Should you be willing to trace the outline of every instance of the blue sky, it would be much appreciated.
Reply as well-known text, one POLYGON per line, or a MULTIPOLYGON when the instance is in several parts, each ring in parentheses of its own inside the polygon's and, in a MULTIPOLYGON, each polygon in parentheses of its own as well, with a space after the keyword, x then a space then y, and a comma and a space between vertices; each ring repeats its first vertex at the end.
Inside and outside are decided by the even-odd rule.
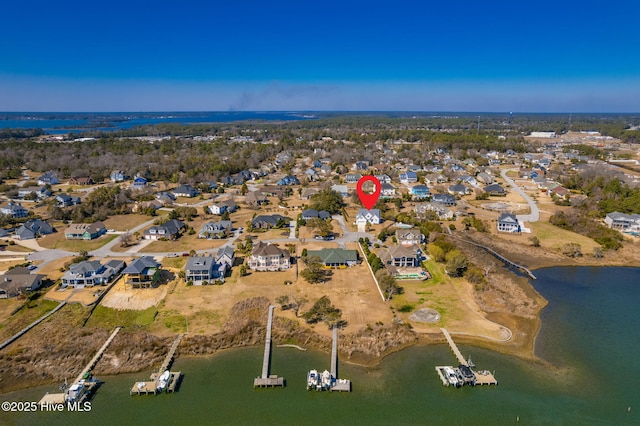
POLYGON ((640 32, 637 28, 640 2, 633 0, 614 0, 604 3, 553 1, 468 1, 444 2, 410 1, 381 2, 369 1, 223 1, 143 2, 137 0, 100 2, 38 1, 4 4, 0 32, 0 111, 315 110, 511 111, 518 112, 640 112, 640 32))

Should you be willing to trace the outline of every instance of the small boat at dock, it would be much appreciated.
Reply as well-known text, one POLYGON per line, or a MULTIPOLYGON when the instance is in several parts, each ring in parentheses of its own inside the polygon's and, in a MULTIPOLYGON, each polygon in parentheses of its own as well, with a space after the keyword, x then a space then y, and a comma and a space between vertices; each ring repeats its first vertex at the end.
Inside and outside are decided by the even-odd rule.
POLYGON ((320 383, 320 377, 317 371, 318 370, 313 369, 308 372, 307 381, 307 390, 313 389, 317 389, 319 387, 320 383))

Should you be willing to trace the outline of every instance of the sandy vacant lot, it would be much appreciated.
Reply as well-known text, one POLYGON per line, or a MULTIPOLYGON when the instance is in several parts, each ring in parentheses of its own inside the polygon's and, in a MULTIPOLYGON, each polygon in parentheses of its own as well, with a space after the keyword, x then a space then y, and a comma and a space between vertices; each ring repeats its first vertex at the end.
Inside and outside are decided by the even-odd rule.
POLYGON ((154 288, 142 289, 135 289, 125 285, 122 277, 113 287, 101 302, 103 306, 116 309, 120 309, 143 310, 153 306, 157 306, 165 297, 172 284, 161 284, 154 288))

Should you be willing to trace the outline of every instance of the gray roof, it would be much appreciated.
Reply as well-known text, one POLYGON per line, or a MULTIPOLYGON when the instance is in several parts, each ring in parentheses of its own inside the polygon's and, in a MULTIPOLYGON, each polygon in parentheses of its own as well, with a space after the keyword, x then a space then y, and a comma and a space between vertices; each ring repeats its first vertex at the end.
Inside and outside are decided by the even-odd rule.
POLYGON ((357 261, 357 251, 338 248, 327 248, 320 250, 310 250, 306 253, 308 257, 315 256, 319 257, 322 263, 327 264, 344 264, 357 261))
POLYGON ((69 270, 74 274, 85 274, 98 271, 103 268, 102 263, 98 260, 94 260, 90 261, 85 261, 70 265, 69 270))
POLYGON ((212 256, 193 256, 188 258, 185 268, 186 271, 195 270, 211 270, 216 262, 212 256))
POLYGON ((162 265, 156 261, 153 257, 149 256, 145 256, 136 259, 127 266, 122 272, 125 274, 140 274, 151 268, 158 268, 162 265))

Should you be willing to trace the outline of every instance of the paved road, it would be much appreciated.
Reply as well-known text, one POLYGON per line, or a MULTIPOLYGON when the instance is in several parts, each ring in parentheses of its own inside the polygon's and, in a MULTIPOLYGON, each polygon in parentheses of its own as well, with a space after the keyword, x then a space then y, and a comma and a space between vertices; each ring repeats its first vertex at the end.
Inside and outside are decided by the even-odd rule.
MULTIPOLYGON (((150 255, 159 260, 170 255, 172 257, 179 253, 174 251, 166 252, 144 252, 146 246, 145 241, 132 247, 125 253, 112 251, 111 248, 120 243, 120 238, 118 237, 101 247, 88 253, 94 258, 101 259, 107 257, 112 257, 138 255, 150 255)), ((28 260, 34 260, 42 261, 38 266, 39 268, 51 262, 61 258, 75 255, 76 253, 58 249, 47 249, 42 247, 37 244, 37 240, 30 240, 28 246, 37 251, 27 254, 25 254, 28 260)), ((343 232, 342 236, 332 241, 326 241, 331 243, 335 243, 344 248, 346 243, 352 242, 356 242, 361 238, 367 238, 371 241, 375 241, 375 236, 371 234, 362 232, 352 232, 348 230, 342 215, 334 215, 332 218, 338 222, 343 232)), ((277 238, 264 241, 275 243, 295 243, 301 241, 295 235, 295 221, 290 222, 290 234, 288 238, 277 238)), ((222 245, 233 247, 242 234, 239 229, 235 229, 234 234, 222 245)), ((128 231, 132 234, 151 225, 155 219, 152 219, 128 231)), ((196 251, 200 254, 208 252, 216 251, 216 249, 205 249, 196 251)), ((316 241, 320 243, 324 241, 316 241)))
POLYGON ((518 220, 522 222, 537 222, 539 219, 539 209, 534 201, 510 178, 506 174, 509 170, 504 169, 501 171, 501 175, 505 181, 511 185, 514 189, 517 192, 523 197, 530 207, 531 213, 526 215, 517 215, 518 220))

